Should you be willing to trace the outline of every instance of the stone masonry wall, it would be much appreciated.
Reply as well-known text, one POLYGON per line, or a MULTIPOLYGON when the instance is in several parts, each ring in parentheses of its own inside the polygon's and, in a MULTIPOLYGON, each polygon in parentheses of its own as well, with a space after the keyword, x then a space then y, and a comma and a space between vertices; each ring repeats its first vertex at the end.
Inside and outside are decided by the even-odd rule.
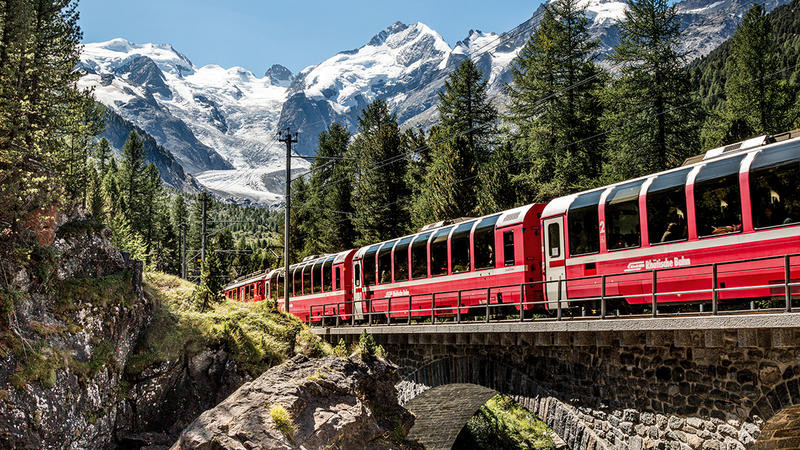
POLYGON ((375 335, 376 341, 385 347, 391 360, 400 365, 404 380, 398 385, 400 402, 405 402, 433 387, 451 383, 472 383, 488 387, 513 397, 544 420, 573 448, 609 448, 742 449, 755 443, 767 421, 794 404, 800 404, 800 347, 797 329, 751 329, 746 330, 585 332, 567 333, 539 333, 405 334, 375 335))

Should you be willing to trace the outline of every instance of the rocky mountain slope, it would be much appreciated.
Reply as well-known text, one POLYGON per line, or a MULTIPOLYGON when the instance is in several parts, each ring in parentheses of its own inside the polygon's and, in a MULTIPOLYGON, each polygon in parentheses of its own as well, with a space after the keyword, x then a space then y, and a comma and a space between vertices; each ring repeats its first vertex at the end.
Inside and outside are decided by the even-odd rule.
MULTIPOLYGON (((510 81, 510 68, 517 54, 535 30, 544 11, 541 5, 532 16, 513 29, 499 34, 471 30, 465 39, 451 47, 438 33, 422 23, 410 24, 395 23, 375 35, 365 46, 337 54, 294 75, 283 66, 273 65, 261 78, 240 67, 226 69, 213 65, 198 68, 169 45, 133 44, 121 39, 85 45, 81 66, 86 72, 80 85, 94 88, 97 99, 152 135, 155 141, 174 154, 184 169, 205 186, 224 197, 267 204, 280 202, 283 194, 279 191, 284 149, 276 140, 277 131, 288 126, 300 131, 299 154, 314 154, 318 134, 333 121, 343 122, 353 131, 363 106, 376 99, 387 100, 403 126, 427 128, 435 122, 437 95, 450 72, 465 58, 472 58, 489 79, 490 93, 502 105, 503 86, 510 81)), ((683 48, 689 59, 705 55, 730 37, 751 3, 743 0, 684 0, 676 3, 685 32, 683 48)), ((617 21, 624 16, 625 2, 618 0, 585 0, 592 33, 601 43, 600 57, 607 55, 617 42, 617 21)), ((789 0, 767 0, 765 5, 769 11, 789 0)), ((298 159, 296 167, 301 170, 309 166, 298 159)))

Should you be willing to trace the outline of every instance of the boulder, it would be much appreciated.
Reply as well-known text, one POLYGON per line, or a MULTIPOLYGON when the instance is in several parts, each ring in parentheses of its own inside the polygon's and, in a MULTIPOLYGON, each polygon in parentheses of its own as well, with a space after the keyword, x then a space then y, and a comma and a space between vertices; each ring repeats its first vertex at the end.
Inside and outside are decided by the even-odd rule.
POLYGON ((245 384, 214 408, 205 412, 184 430, 172 449, 205 448, 226 449, 261 448, 390 448, 415 447, 414 443, 404 441, 405 431, 409 429, 414 417, 397 403, 395 385, 399 379, 396 366, 373 357, 365 361, 358 357, 345 358, 331 357, 312 360, 300 355, 267 371, 254 381, 245 384))

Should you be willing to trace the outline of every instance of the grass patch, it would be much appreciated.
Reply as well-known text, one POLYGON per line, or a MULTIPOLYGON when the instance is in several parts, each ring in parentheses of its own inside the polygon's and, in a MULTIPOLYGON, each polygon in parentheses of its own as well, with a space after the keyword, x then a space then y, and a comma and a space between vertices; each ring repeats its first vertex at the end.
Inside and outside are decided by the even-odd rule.
POLYGON ((93 219, 83 220, 69 222, 58 228, 56 232, 57 236, 62 238, 73 237, 78 237, 89 234, 98 234, 106 227, 100 222, 93 219))
POLYGON ((546 424, 522 406, 506 396, 498 394, 487 402, 468 422, 456 441, 454 448, 488 449, 503 448, 538 449, 555 449, 551 436, 551 430, 546 424))
POLYGON ((290 415, 284 406, 279 404, 275 404, 270 409, 270 415, 277 429, 283 433, 292 444, 294 444, 294 435, 296 431, 295 426, 290 415))
POLYGON ((282 362, 296 351, 316 357, 331 353, 330 347, 315 336, 296 318, 276 310, 271 302, 243 303, 225 299, 201 312, 200 306, 193 297, 195 285, 176 277, 159 273, 145 272, 144 277, 144 289, 147 296, 155 302, 154 318, 125 370, 130 374, 137 374, 156 363, 177 360, 185 354, 191 355, 207 347, 224 347, 241 368, 253 376, 259 375, 268 368, 282 362))
POLYGON ((131 273, 126 270, 120 273, 94 278, 69 278, 59 282, 57 288, 57 297, 54 313, 64 320, 65 316, 82 308, 82 305, 89 303, 96 307, 123 306, 129 305, 129 300, 136 297, 131 281, 131 273))

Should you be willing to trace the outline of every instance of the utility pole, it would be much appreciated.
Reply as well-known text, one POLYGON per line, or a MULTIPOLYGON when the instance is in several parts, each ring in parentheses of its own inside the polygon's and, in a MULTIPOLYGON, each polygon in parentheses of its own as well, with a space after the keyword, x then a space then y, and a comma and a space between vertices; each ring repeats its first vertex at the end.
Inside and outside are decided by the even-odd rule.
POLYGON ((292 144, 298 142, 298 133, 295 133, 293 138, 290 127, 287 127, 285 137, 279 133, 279 141, 286 144, 285 200, 285 218, 284 241, 284 266, 285 270, 284 279, 284 312, 289 313, 289 282, 290 254, 290 223, 291 201, 291 154, 292 144))

